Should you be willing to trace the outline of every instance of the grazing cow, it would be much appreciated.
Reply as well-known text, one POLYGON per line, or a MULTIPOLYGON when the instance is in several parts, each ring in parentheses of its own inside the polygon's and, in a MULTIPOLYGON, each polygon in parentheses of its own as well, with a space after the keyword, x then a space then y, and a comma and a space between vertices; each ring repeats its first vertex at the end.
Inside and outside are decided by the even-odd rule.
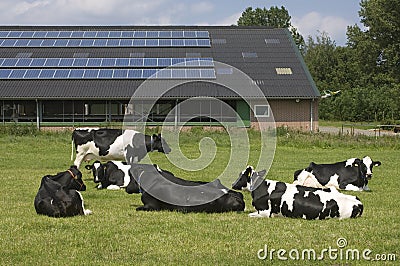
MULTIPOLYGON (((75 144, 76 154, 74 164, 79 168, 83 160, 89 161, 94 159, 103 161, 112 160, 127 161, 130 163, 138 162, 145 157, 148 152, 155 151, 162 152, 168 154, 171 150, 165 141, 161 136, 161 134, 145 135, 134 130, 110 129, 105 128, 97 129, 78 128, 73 131, 72 136, 72 152, 75 144)), ((71 155, 71 160, 73 160, 73 151, 71 155)))
POLYGON ((84 208, 84 203, 82 195, 79 191, 83 191, 87 189, 83 182, 81 173, 75 166, 71 166, 67 171, 61 172, 55 175, 47 175, 42 178, 40 187, 34 201, 34 204, 37 214, 41 214, 53 217, 68 217, 78 215, 86 215, 91 214, 91 211, 84 208))
POLYGON ((340 162, 332 164, 316 164, 312 161, 306 169, 298 170, 294 173, 294 184, 320 188, 333 187, 337 189, 356 191, 369 191, 368 182, 372 177, 372 167, 381 165, 381 161, 373 161, 368 155, 361 160, 357 158, 348 159, 347 161, 340 162))
POLYGON ((129 170, 132 167, 124 162, 116 161, 109 161, 103 165, 99 161, 95 161, 92 165, 87 165, 84 167, 88 170, 92 170, 94 181, 96 183, 100 183, 96 188, 101 189, 107 188, 109 190, 118 190, 125 187, 129 184, 131 179, 129 170))
POLYGON ((242 194, 238 192, 230 190, 221 184, 218 179, 210 183, 198 181, 189 181, 176 177, 170 172, 160 169, 155 165, 141 165, 132 165, 131 172, 132 176, 130 184, 126 187, 126 192, 131 193, 142 193, 141 199, 144 205, 137 208, 137 210, 148 211, 156 211, 165 210, 186 212, 198 212, 215 213, 235 211, 243 211, 245 207, 245 203, 242 194))
POLYGON ((349 218, 355 218, 362 215, 363 210, 363 206, 361 202, 357 197, 340 193, 334 188, 321 189, 308 187, 269 180, 264 180, 265 170, 258 172, 254 171, 253 167, 249 166, 239 176, 238 180, 233 184, 237 188, 249 187, 253 199, 252 204, 257 211, 248 215, 251 217, 270 217, 281 216, 294 218, 313 219, 340 218, 338 219, 349 218))

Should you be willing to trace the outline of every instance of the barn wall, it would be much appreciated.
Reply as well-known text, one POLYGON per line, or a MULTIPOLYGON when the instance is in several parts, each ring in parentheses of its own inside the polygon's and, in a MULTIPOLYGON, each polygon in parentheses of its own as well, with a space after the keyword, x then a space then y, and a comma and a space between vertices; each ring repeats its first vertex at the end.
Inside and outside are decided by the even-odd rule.
MULTIPOLYGON (((273 114, 276 125, 276 127, 287 127, 307 131, 318 131, 318 100, 304 99, 297 100, 293 99, 289 99, 287 100, 268 100, 269 104, 273 114), (311 126, 311 115, 313 116, 312 127, 311 126)), ((253 112, 251 114, 252 127, 259 129, 261 124, 261 128, 267 128, 271 125, 264 119, 258 119, 260 122, 259 126, 253 112)), ((257 104, 257 101, 253 101, 253 106, 257 104)))

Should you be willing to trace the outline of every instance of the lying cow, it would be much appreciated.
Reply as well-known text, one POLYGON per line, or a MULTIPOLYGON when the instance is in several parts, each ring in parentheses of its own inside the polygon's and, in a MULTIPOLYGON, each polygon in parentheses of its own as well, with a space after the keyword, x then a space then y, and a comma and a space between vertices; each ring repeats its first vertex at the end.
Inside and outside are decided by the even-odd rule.
POLYGON ((141 199, 144 205, 137 208, 137 210, 148 211, 156 211, 165 210, 187 212, 196 212, 217 213, 235 211, 243 211, 246 206, 241 193, 230 190, 221 184, 219 180, 210 183, 198 181, 189 181, 176 177, 170 172, 160 169, 155 165, 142 165, 132 165, 131 171, 132 175, 131 182, 126 188, 126 192, 131 193, 142 193, 141 199))
POLYGON ((84 167, 88 170, 92 170, 94 181, 96 183, 101 183, 96 187, 99 189, 118 190, 126 187, 131 181, 129 169, 132 167, 124 162, 116 161, 109 161, 102 165, 100 161, 96 161, 91 165, 87 165, 84 167))
MULTIPOLYGON (((130 163, 138 162, 145 157, 148 152, 156 151, 168 154, 171 150, 164 139, 161 136, 161 134, 145 135, 144 134, 134 130, 110 129, 104 128, 98 129, 92 129, 78 128, 73 131, 72 136, 72 152, 75 145, 76 156, 74 163, 79 169, 82 161, 98 160, 105 161, 109 160, 126 161, 130 163)), ((73 151, 71 155, 71 160, 73 160, 73 151)))
POLYGON ((315 164, 313 161, 306 169, 298 170, 294 173, 294 184, 320 188, 333 187, 337 189, 356 191, 369 191, 368 182, 372 177, 372 167, 381 165, 381 161, 373 161, 370 157, 366 156, 362 160, 357 158, 348 159, 347 161, 340 162, 332 164, 315 164))
POLYGON ((37 213, 53 217, 68 217, 78 215, 86 215, 91 214, 91 211, 84 208, 84 203, 82 195, 79 191, 85 191, 86 187, 82 179, 82 174, 75 166, 71 166, 67 171, 61 172, 55 175, 47 175, 42 178, 39 190, 34 201, 34 205, 37 213))
POLYGON ((240 174, 238 179, 233 185, 236 189, 241 188, 249 187, 253 199, 252 204, 257 211, 248 215, 251 217, 270 217, 281 216, 294 218, 313 219, 340 218, 338 219, 349 218, 355 218, 362 215, 363 209, 363 205, 357 197, 340 193, 334 188, 321 189, 308 187, 269 180, 264 180, 265 170, 258 172, 254 171, 253 167, 250 166, 240 174))

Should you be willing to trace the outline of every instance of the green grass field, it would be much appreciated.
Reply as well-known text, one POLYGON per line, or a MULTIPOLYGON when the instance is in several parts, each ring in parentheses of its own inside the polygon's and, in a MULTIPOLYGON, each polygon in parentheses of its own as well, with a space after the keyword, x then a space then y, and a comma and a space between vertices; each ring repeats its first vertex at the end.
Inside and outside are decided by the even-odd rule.
MULTIPOLYGON (((269 253, 273 248, 272 260, 274 264, 315 265, 396 264, 392 261, 345 260, 347 249, 358 249, 361 257, 365 248, 372 251, 366 255, 372 259, 377 255, 395 255, 398 263, 400 238, 399 184, 400 172, 399 162, 400 154, 399 138, 385 138, 377 139, 358 136, 353 137, 301 134, 293 132, 279 133, 274 161, 268 175, 269 179, 291 182, 294 170, 306 167, 311 160, 319 163, 336 161, 368 155, 382 162, 382 166, 374 168, 374 176, 370 183, 371 192, 351 193, 358 195, 364 204, 364 215, 358 219, 313 221, 283 218, 257 219, 247 217, 252 210, 250 194, 244 192, 247 209, 244 213, 210 214, 185 214, 173 212, 136 212, 135 208, 141 205, 140 195, 129 195, 122 191, 97 190, 89 172, 81 167, 88 190, 83 193, 86 207, 93 211, 93 215, 59 219, 36 215, 33 203, 42 176, 66 170, 72 164, 70 160, 71 146, 69 132, 55 133, 29 133, 25 136, 1 135, 0 179, 1 183, 0 237, 1 241, 0 265, 165 265, 254 265, 271 263, 270 256, 264 261, 258 259, 257 253, 267 245, 269 253), (337 260, 330 259, 329 253, 324 252, 324 260, 292 260, 289 255, 295 258, 297 250, 301 259, 303 249, 314 249, 318 257, 323 250, 337 249, 337 253, 330 253, 332 259, 337 254, 337 260), (337 238, 346 238, 347 246, 341 249, 337 246, 337 238), (289 260, 280 261, 277 252, 280 248, 281 255, 289 260)), ((192 138, 200 139, 206 136, 216 139, 218 150, 216 158, 210 166, 202 172, 192 173, 177 169, 161 154, 152 154, 153 161, 183 178, 208 181, 213 179, 214 173, 229 154, 229 138, 223 133, 198 131, 194 133, 182 133, 181 148, 185 154, 195 157, 199 154, 198 143, 192 138)), ((252 139, 251 150, 256 153, 260 143, 252 139)), ((250 137, 256 139, 257 133, 250 132, 250 137)))

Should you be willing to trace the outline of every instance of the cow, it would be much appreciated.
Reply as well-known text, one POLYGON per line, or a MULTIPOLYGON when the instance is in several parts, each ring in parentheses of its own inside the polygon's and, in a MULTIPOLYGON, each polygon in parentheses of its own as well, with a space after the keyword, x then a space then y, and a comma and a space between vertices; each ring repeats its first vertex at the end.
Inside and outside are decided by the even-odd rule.
POLYGON ((82 195, 79 191, 85 191, 86 187, 82 179, 82 175, 76 166, 71 166, 68 170, 58 173, 55 175, 47 175, 43 177, 37 194, 34 200, 34 204, 37 214, 46 215, 52 217, 67 217, 79 215, 88 215, 92 213, 91 211, 84 208, 84 203, 82 195))
POLYGON ((295 218, 301 218, 309 220, 318 219, 337 218, 341 219, 348 218, 355 218, 361 216, 363 211, 363 205, 357 197, 341 193, 334 188, 321 189, 308 187, 265 179, 263 178, 267 170, 256 172, 252 166, 248 166, 244 171, 239 174, 239 178, 233 185, 236 189, 248 187, 250 189, 252 198, 252 204, 257 211, 249 214, 250 217, 274 217, 279 216, 295 218))
POLYGON ((160 169, 155 165, 150 165, 139 164, 132 165, 131 172, 132 175, 130 184, 126 188, 126 193, 142 193, 141 200, 144 205, 135 209, 139 211, 159 211, 164 210, 184 212, 184 213, 193 212, 219 213, 224 212, 238 211, 243 211, 245 207, 245 202, 241 193, 229 189, 222 185, 220 181, 216 180, 210 183, 199 181, 193 181, 185 180, 175 176, 171 172, 160 169))
POLYGON ((381 166, 381 161, 373 161, 368 155, 362 159, 352 158, 345 161, 329 164, 316 164, 312 161, 307 168, 295 171, 294 176, 294 184, 323 188, 330 187, 334 187, 338 189, 354 191, 369 191, 368 182, 372 177, 372 170, 374 166, 381 166))
POLYGON ((131 166, 124 162, 118 161, 109 161, 103 165, 100 161, 96 161, 91 165, 87 165, 84 167, 88 170, 92 170, 94 181, 96 183, 101 183, 96 187, 99 189, 118 190, 124 188, 129 184, 131 180, 129 171, 131 166))
POLYGON ((161 134, 146 135, 134 130, 129 130, 102 128, 76 128, 72 134, 72 147, 71 160, 73 160, 73 150, 75 146, 76 156, 74 163, 79 169, 82 161, 99 160, 106 161, 110 160, 127 161, 130 163, 138 162, 145 157, 148 152, 156 151, 168 154, 171 150, 167 143, 161 136, 161 134), (129 150, 130 157, 125 156, 129 150))

